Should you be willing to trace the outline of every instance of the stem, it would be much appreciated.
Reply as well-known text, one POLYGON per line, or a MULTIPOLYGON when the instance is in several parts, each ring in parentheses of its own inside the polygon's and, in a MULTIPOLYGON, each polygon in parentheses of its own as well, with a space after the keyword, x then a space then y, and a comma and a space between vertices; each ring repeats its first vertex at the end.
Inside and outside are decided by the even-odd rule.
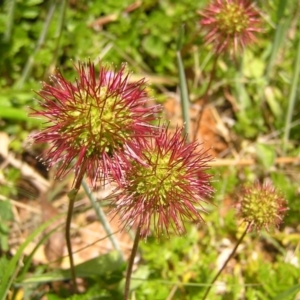
POLYGON ((230 260, 234 255, 235 254, 238 247, 241 243, 249 229, 251 225, 249 222, 244 232, 237 242, 234 248, 231 253, 228 257, 219 271, 215 276, 212 281, 210 285, 207 289, 205 294, 202 299, 205 300, 207 297, 213 285, 220 275, 227 265, 230 260))
POLYGON ((204 93, 200 98, 203 98, 203 102, 202 107, 198 115, 198 117, 196 121, 196 128, 194 132, 193 141, 197 140, 196 139, 198 130, 199 130, 201 121, 205 107, 207 104, 207 96, 214 78, 215 78, 215 75, 217 63, 219 56, 219 54, 216 54, 213 64, 212 70, 211 71, 209 80, 208 84, 204 93))
POLYGON ((72 282, 72 288, 74 293, 78 292, 76 280, 76 274, 74 262, 73 255, 72 251, 71 236, 70 232, 72 215, 75 201, 77 195, 82 181, 83 179, 85 168, 83 167, 75 180, 74 188, 68 193, 69 203, 67 216, 65 234, 66 241, 69 259, 72 282))
POLYGON ((130 285, 132 272, 134 261, 137 251, 140 238, 140 226, 138 226, 133 246, 128 264, 127 268, 126 277, 125 287, 124 296, 124 300, 129 300, 130 285))
POLYGON ((97 202, 94 195, 90 192, 87 184, 85 180, 82 180, 82 185, 96 213, 99 220, 107 234, 110 240, 113 247, 117 252, 118 250, 119 255, 124 259, 119 243, 115 237, 113 232, 108 221, 107 220, 106 216, 101 207, 97 202))
POLYGON ((190 139, 190 118, 189 109, 190 103, 188 90, 186 77, 183 63, 181 53, 182 46, 184 38, 184 26, 183 24, 180 28, 178 41, 177 42, 177 49, 176 54, 178 70, 179 79, 180 97, 181 105, 181 109, 184 126, 184 133, 187 139, 187 143, 189 143, 190 139))
POLYGON ((298 40, 298 45, 296 55, 295 65, 290 92, 289 97, 288 105, 288 109, 286 117, 284 132, 283 145, 283 149, 285 153, 287 146, 289 139, 292 118, 294 111, 295 106, 297 99, 297 91, 299 79, 300 71, 300 66, 299 68, 300 62, 300 37, 298 40))
POLYGON ((187 141, 189 144, 190 136, 189 138, 190 130, 190 126, 189 105, 189 98, 185 74, 182 60, 180 51, 177 51, 176 53, 179 72, 179 76, 180 94, 181 105, 182 113, 184 124, 184 132, 187 137, 187 141))
POLYGON ((48 77, 49 72, 51 72, 51 68, 55 68, 60 48, 60 43, 62 35, 62 33, 65 22, 66 9, 68 0, 62 0, 61 3, 60 13, 59 16, 58 20, 58 24, 55 36, 56 36, 56 43, 53 54, 52 61, 49 66, 47 72, 46 71, 48 77))
POLYGON ((17 82, 16 84, 16 88, 20 89, 22 88, 24 83, 27 79, 28 78, 32 68, 36 54, 38 53, 40 49, 43 45, 46 39, 46 36, 48 31, 57 5, 56 1, 54 1, 50 6, 41 32, 35 48, 33 52, 29 57, 23 70, 20 78, 17 82))

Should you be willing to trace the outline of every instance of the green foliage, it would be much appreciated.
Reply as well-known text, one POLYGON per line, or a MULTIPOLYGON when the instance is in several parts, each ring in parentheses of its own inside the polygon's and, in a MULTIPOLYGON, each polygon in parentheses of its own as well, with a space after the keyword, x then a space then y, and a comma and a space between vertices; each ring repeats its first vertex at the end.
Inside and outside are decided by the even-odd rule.
MULTIPOLYGON (((72 300, 77 299, 107 299, 115 298, 116 300, 122 294, 123 290, 118 287, 122 278, 122 274, 125 266, 123 261, 117 252, 109 252, 111 253, 94 258, 76 266, 76 273, 78 277, 87 278, 89 282, 89 289, 82 295, 76 295, 70 296, 69 291, 62 289, 57 295, 51 292, 46 295, 50 299, 68 299, 72 300)), ((23 287, 26 291, 28 287, 46 282, 64 281, 71 278, 71 274, 70 270, 61 270, 59 269, 54 271, 46 273, 45 272, 41 273, 38 272, 30 277, 24 278, 21 277, 18 281, 18 285, 23 287)))
POLYGON ((2 256, 0 259, 0 284, 5 273, 5 269, 6 271, 9 263, 9 262, 8 258, 6 256, 2 256))
POLYGON ((0 249, 4 251, 7 251, 8 249, 8 243, 9 227, 8 222, 13 220, 13 216, 11 208, 11 205, 9 201, 0 201, 0 249))
MULTIPOLYGON (((50 221, 46 223, 45 223, 38 228, 28 236, 26 240, 22 243, 15 254, 8 262, 4 260, 5 267, 6 265, 5 271, 2 275, 0 287, 0 299, 2 300, 6 299, 8 292, 19 272, 19 269, 18 264, 20 263, 23 256, 23 252, 24 250, 28 245, 34 239, 46 229, 53 220, 50 221)), ((3 265, 3 260, 2 263, 3 265)))
POLYGON ((299 208, 300 200, 299 196, 297 192, 298 185, 297 183, 293 181, 283 173, 281 172, 275 172, 271 174, 271 177, 274 183, 280 190, 285 196, 288 201, 288 204, 289 210, 286 217, 285 218, 285 222, 287 225, 290 224, 294 226, 298 223, 299 219, 299 214, 300 210, 299 208))
MULTIPOLYGON (((298 282, 298 276, 299 272, 297 267, 283 262, 279 262, 274 265, 265 262, 265 260, 262 260, 258 262, 260 266, 254 272, 251 270, 246 274, 247 281, 253 283, 257 282, 260 285, 256 286, 247 288, 246 294, 251 299, 249 295, 259 297, 259 299, 272 299, 289 288, 294 285, 298 282), (290 276, 286 276, 287 273, 290 276)), ((295 299, 292 297, 286 298, 287 299, 295 299)))
POLYGON ((10 231, 10 225, 13 220, 13 215, 12 211, 11 202, 7 199, 16 195, 17 191, 15 187, 15 184, 20 174, 19 170, 12 168, 7 168, 2 171, 0 169, 0 173, 5 179, 5 184, 0 184, 0 195, 3 199, 0 199, 0 251, 4 251, 4 252, 8 251, 8 239, 10 231))
POLYGON ((158 242, 150 240, 140 244, 143 255, 143 257, 151 267, 149 276, 142 284, 136 292, 137 299, 166 299, 173 287, 178 287, 175 294, 179 299, 185 295, 191 295, 191 299, 197 299, 203 292, 203 283, 206 283, 210 276, 209 272, 205 267, 208 263, 216 258, 216 252, 211 250, 207 243, 208 241, 205 237, 200 243, 197 230, 193 227, 187 226, 187 234, 182 237, 173 237, 169 239, 163 239, 158 242), (160 288, 156 289, 158 285, 160 288))

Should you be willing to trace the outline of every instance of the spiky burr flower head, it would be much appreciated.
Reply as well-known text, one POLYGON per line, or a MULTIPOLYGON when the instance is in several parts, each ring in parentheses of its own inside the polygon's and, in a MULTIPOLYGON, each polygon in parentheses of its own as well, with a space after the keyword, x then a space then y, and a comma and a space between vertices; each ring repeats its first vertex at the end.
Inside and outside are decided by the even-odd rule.
POLYGON ((222 52, 229 52, 234 55, 235 55, 247 45, 256 41, 256 33, 261 31, 260 24, 260 17, 259 12, 255 7, 253 1, 249 0, 213 0, 210 5, 202 11, 197 12, 203 17, 200 23, 202 27, 206 32, 205 38, 206 44, 213 44, 215 48, 216 53, 220 54, 222 52))
POLYGON ((240 200, 238 204, 238 215, 246 222, 250 225, 250 230, 254 229, 258 231, 262 229, 269 230, 279 226, 287 209, 287 203, 285 199, 280 192, 279 192, 269 183, 261 184, 257 182, 252 185, 243 187, 243 188, 240 194, 240 200))
MULTIPOLYGON (((92 181, 92 187, 99 180, 106 179, 109 175, 113 157, 123 150, 132 139, 140 139, 150 136, 153 128, 149 123, 153 118, 153 114, 158 108, 154 106, 146 108, 145 104, 149 99, 145 90, 146 86, 144 80, 129 82, 129 75, 125 70, 125 64, 118 70, 99 64, 100 69, 98 73, 94 64, 90 62, 84 63, 79 63, 75 67, 78 77, 75 82, 70 82, 59 72, 52 77, 53 85, 44 83, 41 91, 37 93, 41 99, 40 103, 41 109, 33 111, 32 116, 40 116, 46 119, 46 128, 33 136, 34 142, 49 142, 52 146, 44 155, 46 164, 50 166, 59 163, 59 167, 56 175, 57 179, 64 177, 71 169, 75 169, 75 181, 78 174, 86 173, 92 181)), ((133 155, 138 156, 132 149, 133 155)))
POLYGON ((185 233, 184 219, 198 222, 203 220, 199 210, 205 211, 202 205, 211 195, 214 189, 210 186, 211 176, 206 172, 208 168, 207 163, 212 158, 204 151, 199 149, 199 145, 195 142, 186 145, 186 138, 182 138, 182 129, 177 128, 174 134, 169 134, 167 126, 163 126, 158 135, 148 140, 143 140, 139 142, 140 155, 143 163, 131 159, 125 166, 122 180, 119 182, 120 192, 113 203, 114 207, 113 212, 119 215, 124 226, 140 226, 140 236, 147 237, 153 229, 157 236, 164 233, 169 234, 169 228, 172 226, 176 233, 185 233))

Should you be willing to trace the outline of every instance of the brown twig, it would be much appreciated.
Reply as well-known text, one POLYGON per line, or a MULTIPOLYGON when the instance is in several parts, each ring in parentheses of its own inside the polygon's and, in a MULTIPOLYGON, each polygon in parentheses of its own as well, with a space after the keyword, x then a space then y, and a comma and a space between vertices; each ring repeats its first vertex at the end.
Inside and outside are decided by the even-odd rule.
MULTIPOLYGON (((107 15, 99 18, 94 21, 90 24, 89 23, 89 27, 96 28, 115 21, 120 17, 120 13, 112 13, 114 14, 107 15)), ((124 9, 124 10, 121 14, 124 13, 129 13, 135 10, 141 6, 142 2, 143 1, 135 1, 137 2, 133 3, 124 9)))
MULTIPOLYGON (((216 160, 206 163, 210 166, 220 166, 218 167, 227 166, 245 166, 254 165, 258 162, 254 159, 216 159, 216 160)), ((277 164, 299 164, 300 162, 300 157, 279 157, 275 159, 274 163, 277 164)))

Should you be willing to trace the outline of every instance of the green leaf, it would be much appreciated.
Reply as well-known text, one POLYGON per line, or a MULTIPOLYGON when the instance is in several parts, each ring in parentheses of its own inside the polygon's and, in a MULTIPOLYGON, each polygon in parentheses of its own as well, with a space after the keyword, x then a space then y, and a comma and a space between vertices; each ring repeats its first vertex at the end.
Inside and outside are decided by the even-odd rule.
MULTIPOLYGON (((114 251, 109 253, 95 258, 94 258, 76 266, 75 269, 77 277, 87 278, 93 276, 103 276, 112 273, 121 269, 124 265, 124 263, 118 252, 114 251)), ((36 283, 57 281, 62 280, 66 280, 71 278, 71 274, 70 269, 66 270, 56 270, 56 271, 40 275, 34 275, 29 278, 24 279, 21 283, 36 283)))
POLYGON ((276 118, 281 118, 281 117, 283 113, 282 107, 280 105, 278 101, 278 99, 281 99, 283 95, 279 89, 275 87, 267 87, 265 90, 265 94, 267 102, 273 114, 276 118))
POLYGON ((3 255, 0 259, 0 283, 2 280, 2 278, 5 273, 5 269, 6 271, 8 266, 9 260, 4 256, 3 255))
POLYGON ((2 201, 0 201, 0 217, 1 221, 9 221, 13 219, 13 215, 10 201, 6 200, 2 201))
POLYGON ((39 11, 36 9, 28 9, 24 11, 23 16, 25 18, 29 19, 33 19, 37 18, 38 14, 39 16, 39 11))
POLYGON ((0 117, 3 118, 15 120, 20 121, 26 121, 29 119, 28 114, 27 112, 21 109, 14 108, 10 107, 0 107, 0 117))
POLYGON ((8 249, 8 240, 9 232, 10 228, 7 222, 13 220, 13 215, 10 201, 6 200, 2 201, 0 201, 0 249, 4 250, 2 251, 7 251, 8 249))
POLYGON ((273 147, 269 145, 258 143, 256 146, 257 153, 257 157, 260 162, 264 167, 268 169, 269 168, 272 166, 273 166, 275 159, 275 151, 273 147))
POLYGON ((252 78, 257 78, 255 79, 262 77, 263 73, 264 73, 265 63, 260 59, 254 57, 253 53, 249 51, 245 51, 243 58, 244 60, 243 64, 244 66, 243 70, 243 74, 245 77, 252 78))
POLYGON ((143 41, 143 46, 144 50, 152 56, 154 57, 158 57, 163 55, 164 52, 165 54, 166 48, 165 50, 165 45, 159 37, 153 36, 147 36, 143 41))
POLYGON ((38 227, 34 232, 30 234, 27 238, 20 246, 15 254, 11 259, 7 265, 1 281, 0 288, 0 300, 5 300, 7 296, 9 290, 12 284, 14 279, 17 275, 18 271, 18 263, 19 263, 25 249, 31 241, 32 241, 48 227, 50 223, 51 223, 57 218, 52 218, 52 219, 38 227))
POLYGON ((294 299, 294 297, 299 290, 300 292, 300 284, 297 284, 285 291, 276 296, 273 300, 291 299, 294 299), (292 298, 287 298, 290 297, 292 298))
POLYGON ((27 0, 26 2, 26 6, 34 6, 40 4, 44 2, 44 0, 27 0))
MULTIPOLYGON (((143 282, 149 278, 150 272, 149 266, 140 266, 133 274, 131 279, 130 290, 136 290, 143 282)), ((125 279, 123 279, 120 284, 119 287, 120 292, 124 291, 125 285, 125 279)))

